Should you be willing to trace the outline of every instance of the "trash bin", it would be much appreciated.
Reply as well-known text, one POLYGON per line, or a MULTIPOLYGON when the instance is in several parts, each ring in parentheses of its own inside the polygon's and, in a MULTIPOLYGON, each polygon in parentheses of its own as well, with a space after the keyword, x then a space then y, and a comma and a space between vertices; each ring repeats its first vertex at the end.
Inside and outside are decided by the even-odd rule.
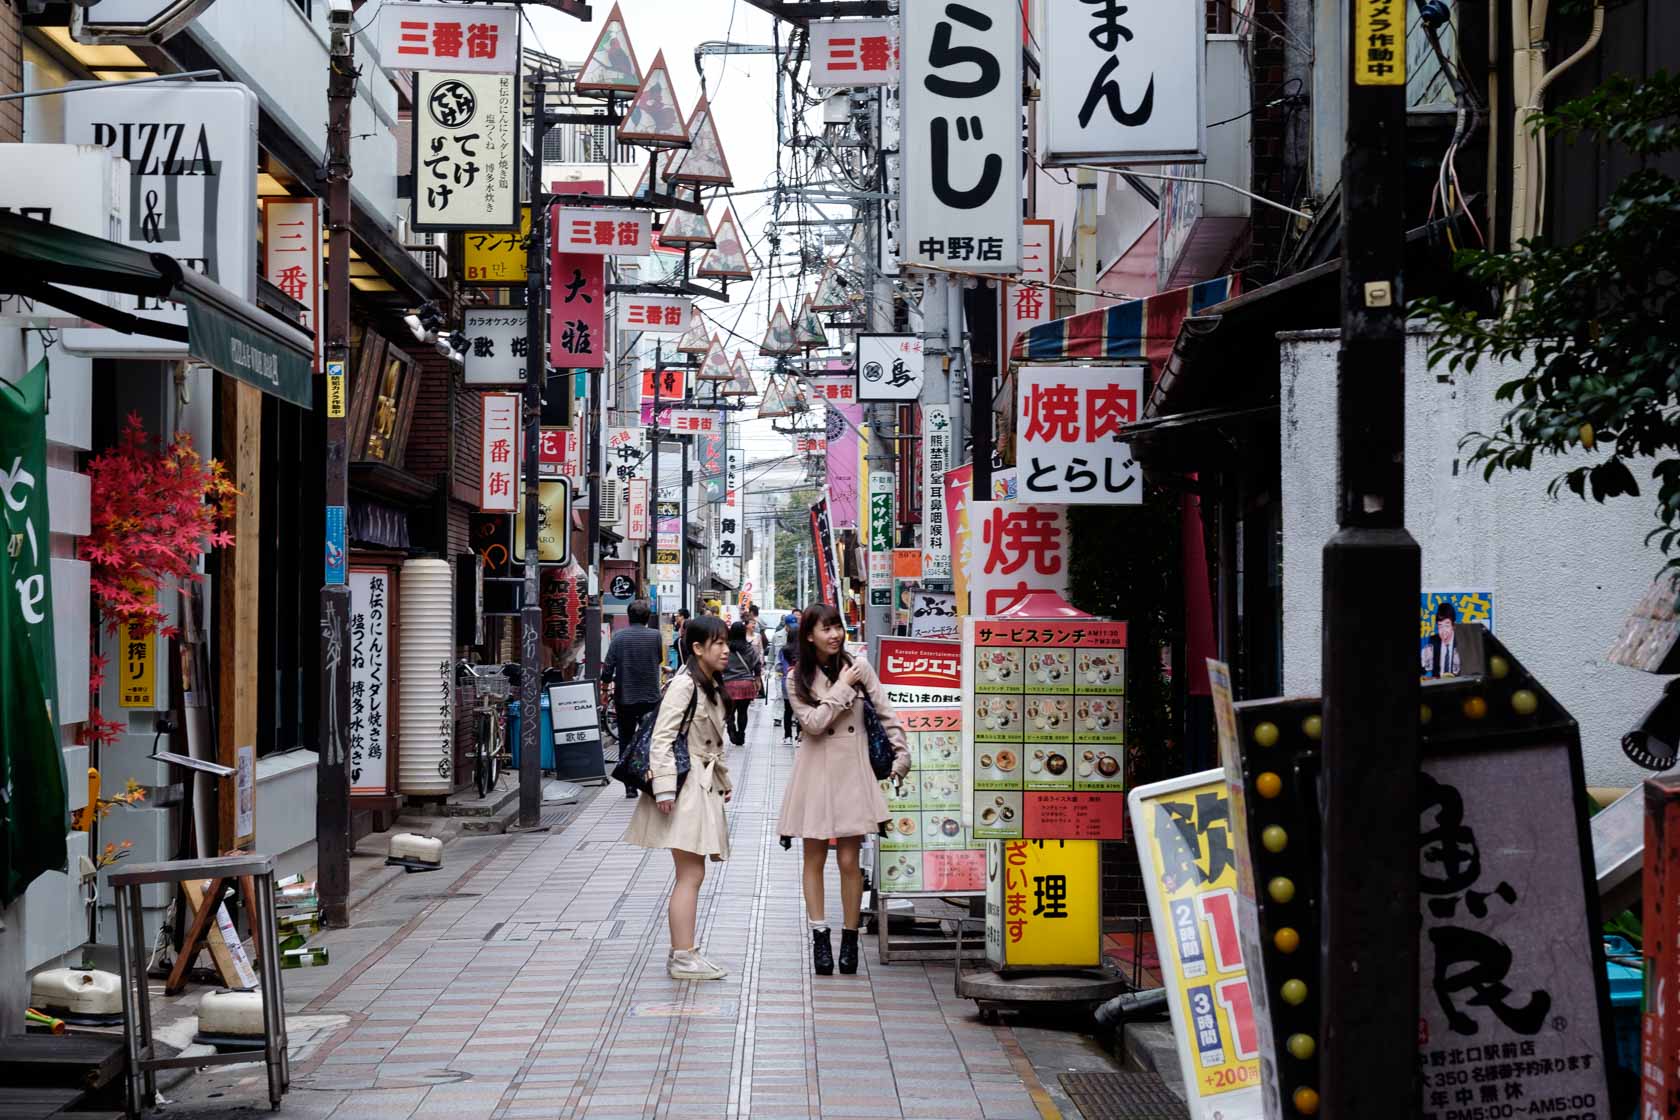
MULTIPOLYGON (((553 736, 549 697, 544 693, 540 698, 540 768, 544 771, 553 771, 555 767, 553 736)), ((510 747, 514 771, 519 770, 522 739, 522 730, 519 700, 509 701, 510 747)))

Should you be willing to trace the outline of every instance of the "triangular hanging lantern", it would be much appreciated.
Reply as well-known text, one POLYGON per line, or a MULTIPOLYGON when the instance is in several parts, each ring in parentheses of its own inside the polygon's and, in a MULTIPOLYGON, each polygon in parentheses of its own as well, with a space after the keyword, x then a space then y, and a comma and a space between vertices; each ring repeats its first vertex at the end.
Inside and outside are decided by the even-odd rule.
POLYGON ((704 381, 725 382, 733 379, 734 373, 719 337, 715 335, 710 340, 706 354, 697 375, 698 379, 704 381))
POLYGON ((689 119, 687 126, 692 146, 676 160, 672 168, 666 172, 667 177, 675 182, 724 186, 733 186, 733 179, 718 134, 713 116, 706 99, 702 96, 689 119))
POLYGON ((844 310, 847 306, 847 298, 837 265, 831 265, 826 271, 811 302, 812 310, 819 312, 831 312, 844 310))
POLYGON ((775 419, 790 415, 786 392, 781 382, 773 374, 764 392, 757 415, 758 419, 775 419))
POLYGON ((634 94, 642 86, 642 74, 618 4, 615 3, 584 64, 579 71, 574 87, 580 93, 597 92, 634 94))
POLYGON ((692 312, 690 325, 675 346, 679 353, 705 355, 711 347, 711 339, 705 319, 699 310, 692 312))
POLYGON ((660 237, 661 243, 676 247, 699 248, 713 248, 716 244, 716 236, 705 213, 672 209, 667 216, 660 237))
POLYGON ((732 211, 726 208, 723 217, 713 225, 717 245, 705 258, 696 270, 696 276, 707 278, 751 279, 752 275, 732 211))
POLYGON ((656 58, 617 129, 617 141, 649 147, 687 147, 690 141, 681 110, 661 51, 656 58))
POLYGON ((732 364, 733 377, 730 383, 723 391, 723 395, 734 397, 744 397, 753 395, 757 390, 746 360, 738 349, 732 364))
POLYGON ((796 341, 801 348, 810 349, 828 346, 828 338, 821 322, 813 308, 811 297, 806 297, 802 305, 794 328, 796 341))
POLYGON ((778 302, 776 309, 767 327, 760 349, 762 354, 774 356, 785 356, 795 353, 799 348, 791 322, 782 303, 778 302))

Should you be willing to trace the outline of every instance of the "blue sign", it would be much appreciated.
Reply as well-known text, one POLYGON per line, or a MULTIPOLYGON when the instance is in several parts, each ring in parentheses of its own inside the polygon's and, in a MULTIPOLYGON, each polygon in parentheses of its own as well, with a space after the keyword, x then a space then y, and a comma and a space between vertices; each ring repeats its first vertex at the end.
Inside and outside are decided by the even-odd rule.
POLYGON ((325 584, 330 585, 344 585, 347 579, 346 509, 342 506, 327 506, 326 510, 325 529, 325 584))

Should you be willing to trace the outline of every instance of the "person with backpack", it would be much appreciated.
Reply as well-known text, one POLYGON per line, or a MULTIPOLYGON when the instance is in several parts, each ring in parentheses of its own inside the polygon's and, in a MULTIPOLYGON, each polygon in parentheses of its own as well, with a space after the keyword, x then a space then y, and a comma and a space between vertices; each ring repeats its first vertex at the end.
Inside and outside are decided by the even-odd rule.
POLYGON ((759 676, 764 666, 757 647, 748 639, 744 622, 735 622, 730 626, 729 637, 730 655, 722 678, 727 707, 727 727, 730 740, 737 746, 744 745, 750 707, 759 690, 759 676))
POLYGON ((725 807, 733 790, 724 761, 725 716, 721 678, 731 652, 722 620, 704 614, 688 621, 683 631, 683 665, 661 697, 647 745, 649 791, 641 794, 624 837, 628 843, 647 849, 670 849, 677 878, 667 907, 671 946, 666 969, 671 979, 700 981, 722 979, 728 973, 700 954, 695 937, 698 893, 704 880, 707 859, 720 863, 730 855, 725 807), (689 770, 680 772, 678 738, 685 742, 689 770))
MULTIPOLYGON (((652 614, 650 605, 645 599, 636 599, 626 607, 629 625, 612 637, 602 664, 600 679, 604 685, 616 682, 615 703, 620 750, 629 745, 644 718, 657 706, 660 696, 660 674, 664 656, 662 636, 649 624, 652 614)), ((633 798, 638 794, 632 787, 626 787, 626 796, 633 798)))

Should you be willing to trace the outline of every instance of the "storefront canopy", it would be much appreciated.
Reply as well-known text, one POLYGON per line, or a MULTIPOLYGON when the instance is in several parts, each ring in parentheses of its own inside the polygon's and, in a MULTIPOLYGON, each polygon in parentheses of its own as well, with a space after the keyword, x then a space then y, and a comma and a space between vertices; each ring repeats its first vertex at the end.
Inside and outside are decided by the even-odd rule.
POLYGON ((1237 295, 1241 279, 1235 274, 1043 323, 1024 332, 1016 339, 1011 358, 1016 361, 1053 362, 1077 359, 1163 361, 1172 350, 1182 320, 1237 295))
POLYGON ((272 395, 307 409, 312 405, 313 340, 306 332, 266 313, 220 285, 184 268, 167 254, 151 253, 40 221, 0 212, 0 292, 31 297, 110 329, 186 342, 190 356, 272 395), (187 327, 137 316, 67 290, 65 285, 177 301, 187 308, 187 327))

